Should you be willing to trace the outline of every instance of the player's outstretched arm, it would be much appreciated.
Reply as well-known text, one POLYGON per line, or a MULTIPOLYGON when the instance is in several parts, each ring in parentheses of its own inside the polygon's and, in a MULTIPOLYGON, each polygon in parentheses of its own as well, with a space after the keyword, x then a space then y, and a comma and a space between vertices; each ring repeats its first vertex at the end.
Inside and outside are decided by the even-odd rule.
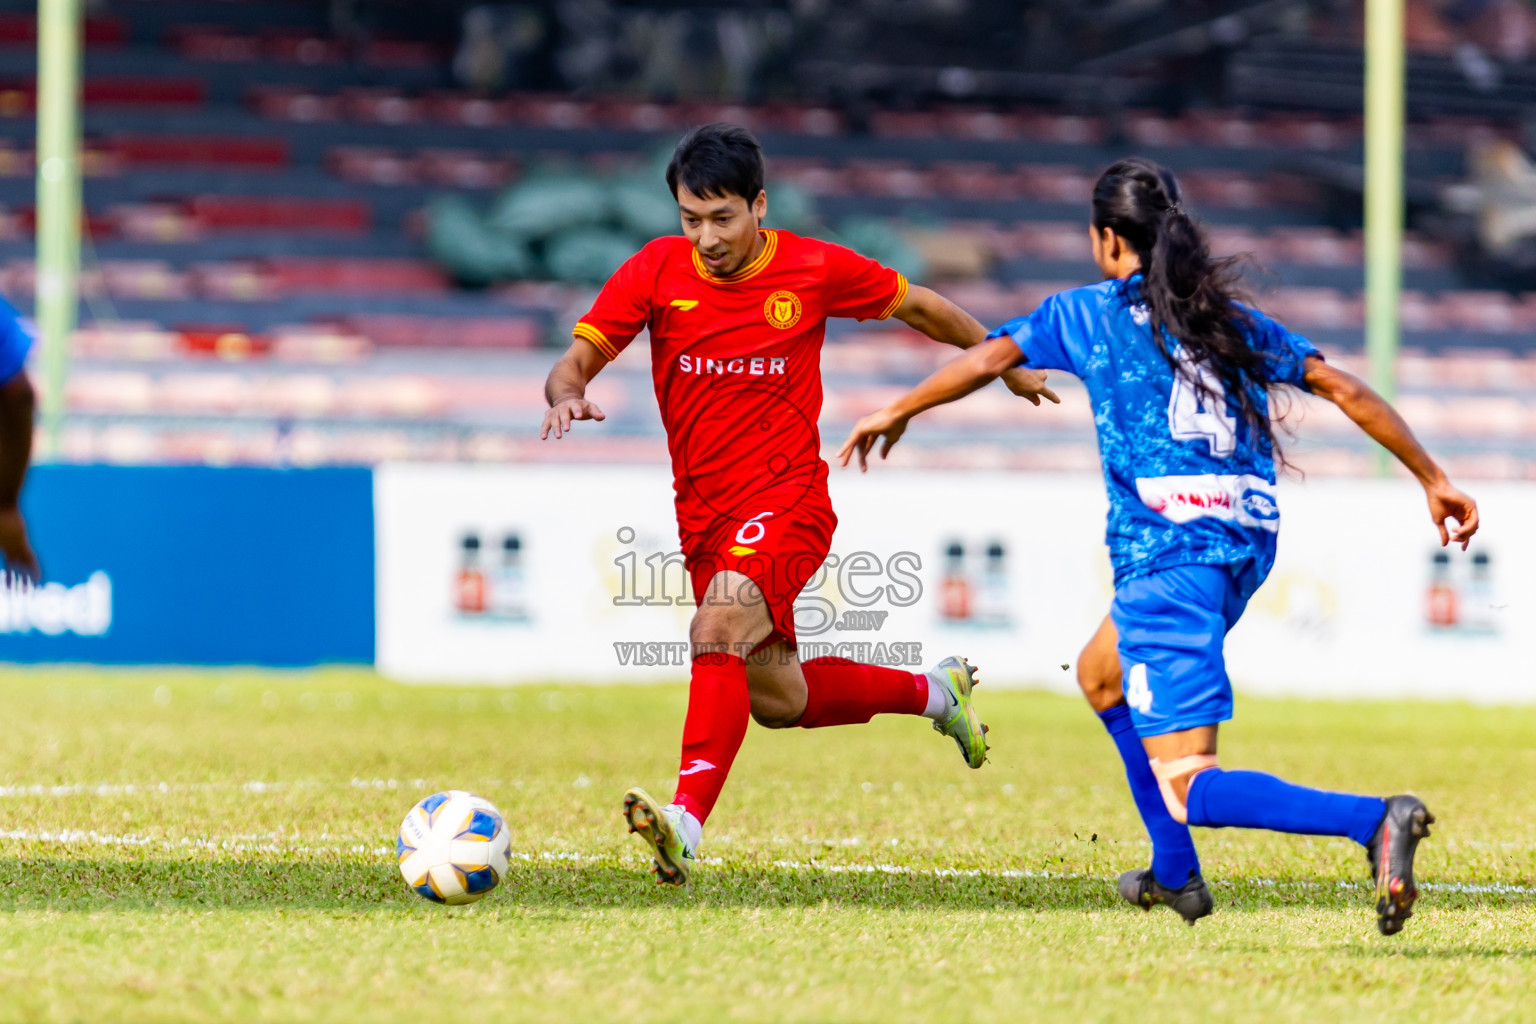
MULTIPOLYGON (((973 317, 954 303, 928 288, 912 285, 904 299, 892 315, 914 329, 937 341, 965 349, 980 345, 986 338, 986 329, 973 317)), ((1011 391, 1038 406, 1043 398, 1059 404, 1059 398, 1046 384, 1047 375, 1044 371, 1016 366, 999 375, 1011 391)))
POLYGON ((904 432, 911 418, 932 407, 954 401, 988 384, 1019 362, 1021 352, 1011 337, 1004 336, 981 343, 936 371, 906 394, 881 411, 868 415, 858 422, 838 453, 841 465, 846 467, 855 451, 858 455, 861 471, 867 471, 867 456, 878 439, 883 439, 880 456, 883 460, 904 432))
POLYGON ((40 577, 40 567, 30 542, 25 522, 19 508, 19 497, 32 452, 35 394, 26 372, 22 371, 0 386, 0 552, 4 557, 6 570, 36 582, 40 577))
POLYGON ((1425 490, 1432 518, 1439 530, 1443 546, 1454 540, 1465 550, 1480 524, 1476 502, 1451 484, 1443 471, 1416 439, 1407 423, 1395 409, 1363 381, 1313 356, 1306 361, 1305 382, 1312 392, 1334 403, 1368 435, 1392 453, 1418 480, 1425 490), (1457 525, 1448 530, 1446 522, 1453 519, 1457 525))
POLYGON ((546 380, 545 395, 550 407, 544 415, 540 440, 547 439, 552 431, 557 439, 570 430, 572 422, 578 420, 603 420, 606 416, 596 404, 585 399, 585 391, 588 384, 606 364, 607 359, 597 347, 589 341, 578 338, 556 363, 546 380))

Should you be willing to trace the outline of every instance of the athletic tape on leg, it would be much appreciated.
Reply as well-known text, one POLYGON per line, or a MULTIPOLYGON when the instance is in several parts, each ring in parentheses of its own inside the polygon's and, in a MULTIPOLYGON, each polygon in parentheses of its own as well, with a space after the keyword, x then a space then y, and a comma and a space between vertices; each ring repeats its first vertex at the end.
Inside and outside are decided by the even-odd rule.
POLYGON ((1173 780, 1183 776, 1192 777, 1201 771, 1218 766, 1218 757, 1213 754, 1196 754, 1166 762, 1154 757, 1150 759, 1150 764, 1158 782, 1159 788, 1171 816, 1179 823, 1188 824, 1187 805, 1175 792, 1171 784, 1173 780))

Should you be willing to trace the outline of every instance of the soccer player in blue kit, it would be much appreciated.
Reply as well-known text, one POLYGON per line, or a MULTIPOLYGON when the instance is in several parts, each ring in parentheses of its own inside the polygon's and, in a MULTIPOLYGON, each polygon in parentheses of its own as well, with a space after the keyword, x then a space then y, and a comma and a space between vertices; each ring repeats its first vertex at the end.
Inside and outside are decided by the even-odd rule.
POLYGON ((1135 801, 1153 842, 1152 866, 1122 874, 1118 890, 1133 905, 1169 905, 1191 924, 1214 909, 1187 826, 1260 828, 1289 833, 1349 837, 1364 846, 1376 880, 1378 926, 1385 935, 1400 931, 1416 899, 1413 858, 1434 817, 1416 796, 1361 796, 1305 788, 1263 773, 1222 769, 1217 758, 1217 726, 1232 716, 1232 693, 1223 658, 1223 640, 1274 563, 1279 522, 1270 393, 1289 385, 1327 399, 1399 459, 1422 485, 1442 543, 1467 543, 1478 528, 1477 504, 1450 483, 1393 408, 1360 380, 1326 363, 1311 343, 1234 298, 1240 266, 1235 259, 1212 259, 1202 230, 1183 208, 1173 174, 1151 161, 1127 158, 1111 166, 1094 186, 1090 234, 1103 283, 1055 294, 1030 315, 1008 322, 890 406, 859 421, 839 455, 844 466, 856 451, 863 468, 877 439, 884 458, 915 414, 974 392, 1014 365, 1071 372, 1086 383, 1094 414, 1109 502, 1107 537, 1116 582, 1111 614, 1080 658, 1080 680, 1121 754, 1135 801))
POLYGON ((25 362, 32 344, 32 337, 20 322, 18 312, 0 297, 0 550, 6 573, 36 583, 40 577, 40 570, 19 505, 20 491, 31 459, 35 395, 25 368, 25 362))

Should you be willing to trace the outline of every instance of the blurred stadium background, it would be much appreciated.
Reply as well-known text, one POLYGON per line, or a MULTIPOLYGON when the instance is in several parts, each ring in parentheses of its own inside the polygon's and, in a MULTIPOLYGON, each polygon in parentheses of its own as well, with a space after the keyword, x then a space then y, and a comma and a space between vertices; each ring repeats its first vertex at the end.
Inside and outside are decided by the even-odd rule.
MULTIPOLYGON (((1361 216, 1362 3, 1324 0, 988 3, 977 0, 680 4, 590 0, 513 4, 250 0, 113 0, 86 4, 83 94, 85 233, 80 330, 73 336, 59 457, 67 462, 275 465, 369 464, 381 461, 665 460, 644 358, 621 359, 601 380, 611 421, 556 448, 534 440, 544 369, 598 282, 645 239, 677 230, 657 163, 687 124, 724 117, 758 130, 770 158, 771 224, 836 237, 941 289, 989 322, 1020 314, 1052 290, 1092 279, 1083 223, 1090 182, 1114 155, 1140 151, 1176 168, 1220 250, 1253 252, 1272 273, 1258 284, 1266 307, 1348 363, 1360 362, 1364 322, 1361 216)), ((1401 390, 1405 412, 1460 475, 1511 480, 1535 476, 1536 177, 1521 150, 1536 79, 1529 61, 1536 15, 1515 0, 1408 3, 1410 57, 1401 390)), ((35 5, 6 2, 0 26, 0 290, 25 310, 33 299, 35 5)), ((953 466, 1092 469, 1097 461, 1080 391, 1055 410, 964 404, 908 458, 953 466)), ((897 328, 834 322, 826 355, 828 436, 945 357, 897 328)), ((1300 463, 1312 475, 1354 475, 1374 466, 1361 437, 1335 422, 1309 429, 1300 463)))

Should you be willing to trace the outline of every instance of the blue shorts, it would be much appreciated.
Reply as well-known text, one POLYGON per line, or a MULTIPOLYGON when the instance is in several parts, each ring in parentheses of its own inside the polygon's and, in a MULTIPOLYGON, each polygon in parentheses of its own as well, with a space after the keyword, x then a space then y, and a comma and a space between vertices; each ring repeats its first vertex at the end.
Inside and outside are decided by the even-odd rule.
POLYGON ((1119 634, 1118 646, 1125 695, 1136 731, 1142 736, 1160 735, 1224 722, 1232 717, 1232 689, 1224 664, 1223 647, 1225 635, 1240 618, 1247 603, 1232 572, 1223 566, 1183 565, 1127 580, 1117 588, 1110 612, 1119 634))

